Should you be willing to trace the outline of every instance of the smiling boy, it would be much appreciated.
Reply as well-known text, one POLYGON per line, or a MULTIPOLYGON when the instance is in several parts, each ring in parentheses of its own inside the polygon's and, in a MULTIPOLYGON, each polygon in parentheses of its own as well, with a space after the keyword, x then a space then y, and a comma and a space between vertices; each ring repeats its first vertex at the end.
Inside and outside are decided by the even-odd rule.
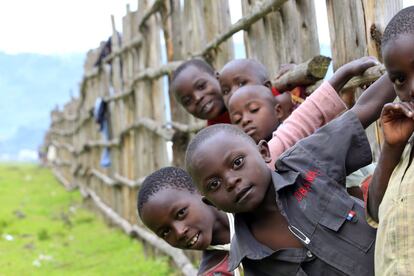
POLYGON ((176 69, 171 80, 171 90, 177 100, 186 110, 188 112, 197 118, 205 120, 208 120, 207 124, 212 125, 216 123, 230 123, 230 121, 226 107, 225 107, 221 93, 220 86, 215 74, 214 70, 209 64, 202 60, 198 59, 192 59, 185 62, 176 69))
POLYGON ((143 223, 153 232, 172 246, 177 248, 184 249, 199 250, 203 251, 203 255, 198 274, 205 276, 213 276, 219 273, 224 276, 234 274, 228 271, 228 255, 231 231, 230 232, 229 219, 225 213, 203 203, 201 195, 196 190, 188 173, 182 169, 174 167, 166 167, 158 170, 149 175, 145 180, 139 192, 137 202, 138 213, 143 223))

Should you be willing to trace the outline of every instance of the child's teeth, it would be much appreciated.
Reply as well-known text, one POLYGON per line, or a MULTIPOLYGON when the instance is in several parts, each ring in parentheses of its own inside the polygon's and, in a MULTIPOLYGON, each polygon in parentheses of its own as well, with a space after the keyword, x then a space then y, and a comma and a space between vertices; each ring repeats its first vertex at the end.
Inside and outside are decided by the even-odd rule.
POLYGON ((190 242, 190 246, 194 245, 195 243, 198 239, 198 233, 197 235, 193 237, 193 238, 190 242))

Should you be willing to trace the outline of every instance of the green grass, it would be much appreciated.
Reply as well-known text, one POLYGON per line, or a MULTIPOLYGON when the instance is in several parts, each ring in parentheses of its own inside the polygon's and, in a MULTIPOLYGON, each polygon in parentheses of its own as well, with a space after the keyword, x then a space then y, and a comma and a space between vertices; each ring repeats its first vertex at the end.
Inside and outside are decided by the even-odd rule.
POLYGON ((68 192, 57 182, 49 170, 33 165, 0 164, 0 275, 171 275, 176 273, 169 267, 167 258, 160 258, 156 260, 144 257, 142 246, 135 240, 131 239, 118 229, 107 226, 96 214, 82 207, 82 198, 78 191, 68 192))

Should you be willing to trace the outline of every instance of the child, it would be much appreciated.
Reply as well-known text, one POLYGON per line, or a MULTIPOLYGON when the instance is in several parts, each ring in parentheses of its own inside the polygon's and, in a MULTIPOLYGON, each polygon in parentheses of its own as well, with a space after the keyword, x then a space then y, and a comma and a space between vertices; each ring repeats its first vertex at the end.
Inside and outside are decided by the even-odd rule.
POLYGON ((203 256, 199 271, 199 275, 205 275, 212 276, 216 273, 222 273, 219 275, 233 275, 228 269, 228 255, 230 238, 229 221, 226 213, 222 212, 211 206, 204 204, 201 199, 201 195, 196 191, 190 176, 183 169, 172 167, 165 167, 153 173, 146 178, 139 192, 137 204, 138 214, 145 225, 152 231, 172 246, 178 248, 184 249, 203 250, 203 256), (225 245, 220 247, 216 245, 225 245))
POLYGON ((374 226, 378 226, 378 232, 375 253, 375 270, 377 275, 414 275, 414 213, 413 209, 414 203, 414 187, 413 182, 414 176, 413 155, 414 106, 413 102, 414 96, 414 72, 413 68, 414 58, 414 6, 399 11, 391 20, 385 29, 382 40, 382 53, 386 69, 393 84, 397 95, 402 102, 386 105, 383 110, 382 121, 384 136, 384 142, 378 164, 369 188, 367 209, 369 216, 380 224, 370 223, 374 226))
MULTIPOLYGON (((223 96, 224 103, 228 108, 228 103, 229 99, 236 90, 245 85, 263 85, 269 87, 278 102, 281 106, 280 115, 282 121, 288 117, 297 106, 304 101, 305 97, 304 87, 298 86, 289 91, 283 91, 286 93, 280 93, 277 87, 272 87, 267 70, 263 64, 254 59, 236 59, 227 63, 222 69, 218 75, 219 80, 223 96)), ((288 71, 292 66, 282 66, 277 75, 279 77, 288 71)))
POLYGON ((231 123, 222 97, 219 83, 215 75, 214 70, 209 64, 202 60, 198 59, 192 59, 181 64, 176 70, 173 75, 171 83, 171 90, 180 104, 191 114, 197 118, 205 120, 208 120, 207 124, 210 125, 218 123, 231 123))
MULTIPOLYGON (((199 59, 192 59, 181 64, 176 70, 173 75, 171 83, 171 90, 180 104, 191 114, 197 118, 207 120, 207 125, 212 125, 218 123, 230 123, 230 119, 223 98, 219 82, 212 67, 204 61, 199 59)), ((237 60, 234 62, 243 61, 243 67, 237 67, 236 71, 231 71, 237 74, 240 73, 246 81, 239 85, 252 84, 264 84, 271 86, 266 70, 263 65, 256 61, 251 59, 245 59, 243 60, 237 60), (249 68, 245 71, 239 71, 245 68, 249 68)), ((276 90, 271 90, 278 94, 276 90)), ((287 106, 286 110, 290 110, 287 106)), ((289 116, 285 113, 285 117, 289 116)))
MULTIPOLYGON (((230 254, 230 265, 232 269, 242 261, 246 275, 329 275, 373 275, 373 257, 375 232, 363 219, 364 209, 359 200, 348 196, 344 188, 345 175, 371 162, 371 151, 363 128, 375 121, 372 110, 354 108, 319 130, 315 134, 303 139, 285 153, 276 163, 277 171, 273 172, 266 166, 271 160, 269 149, 266 142, 262 141, 258 144, 237 127, 229 125, 215 125, 200 131, 190 143, 186 153, 186 167, 198 189, 208 202, 224 211, 235 213, 235 235, 232 240, 232 248, 230 254)), ((379 93, 385 92, 390 93, 385 76, 372 86, 379 93)))
POLYGON ((228 106, 228 102, 230 98, 237 89, 243 86, 248 85, 263 85, 271 89, 274 96, 281 95, 276 89, 272 87, 267 70, 266 69, 263 64, 254 59, 236 59, 231 61, 224 65, 222 69, 218 75, 221 91, 225 105, 228 106))
MULTIPOLYGON (((239 88, 236 93, 232 95, 228 103, 228 107, 232 123, 237 125, 243 129, 246 133, 254 139, 256 143, 263 139, 269 142, 272 160, 276 160, 282 153, 300 139, 312 134, 317 128, 327 123, 340 113, 345 110, 345 106, 337 93, 349 79, 364 72, 368 68, 374 65, 376 60, 370 57, 365 57, 353 61, 339 68, 328 82, 323 83, 299 108, 295 110, 291 116, 287 118, 280 128, 279 127, 282 121, 280 112, 281 108, 272 95, 267 87, 263 86, 253 86, 249 85, 239 88)), ((354 173, 361 181, 347 183, 348 192, 352 195, 362 199, 362 193, 359 188, 359 184, 366 176, 360 174, 362 170, 354 173)), ((378 92, 370 88, 357 104, 362 108, 367 104, 367 99, 371 99, 378 92)), ((274 168, 274 162, 269 163, 270 168, 274 168)), ((373 99, 383 100, 379 96, 373 99)), ((379 103, 375 106, 381 106, 379 103)), ((374 104, 371 100, 371 105, 374 104)))

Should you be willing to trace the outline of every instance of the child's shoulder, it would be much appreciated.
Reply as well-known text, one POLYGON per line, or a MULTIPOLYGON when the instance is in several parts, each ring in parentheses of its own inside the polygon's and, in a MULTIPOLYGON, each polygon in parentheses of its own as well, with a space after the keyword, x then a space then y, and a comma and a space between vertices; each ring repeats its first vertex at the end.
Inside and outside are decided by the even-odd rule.
POLYGON ((227 251, 215 250, 204 250, 203 253, 201 263, 199 268, 198 275, 209 276, 217 275, 217 274, 225 276, 229 275, 229 276, 234 274, 228 271, 229 255, 227 251))

